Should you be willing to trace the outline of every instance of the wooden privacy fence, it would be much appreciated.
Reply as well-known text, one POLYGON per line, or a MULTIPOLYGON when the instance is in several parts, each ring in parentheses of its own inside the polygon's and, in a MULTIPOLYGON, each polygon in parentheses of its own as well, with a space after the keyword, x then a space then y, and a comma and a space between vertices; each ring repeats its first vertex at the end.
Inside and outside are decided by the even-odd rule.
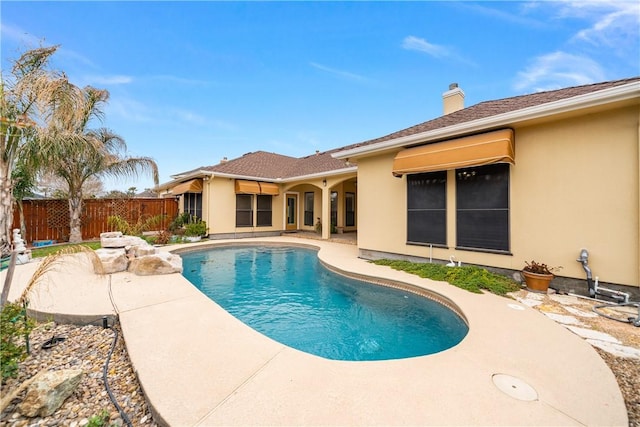
MULTIPOLYGON (((158 215, 164 216, 164 222, 156 229, 166 229, 169 224, 178 214, 178 203, 175 198, 134 198, 130 199, 84 199, 81 219, 83 240, 99 239, 100 233, 113 230, 107 225, 107 217, 112 216, 118 216, 125 219, 132 225, 158 215)), ((45 200, 23 200, 26 234, 21 237, 29 243, 44 240, 54 240, 58 242, 67 242, 70 235, 68 200, 47 199, 45 200)), ((12 229, 20 228, 20 219, 17 205, 14 210, 13 224, 12 229)))

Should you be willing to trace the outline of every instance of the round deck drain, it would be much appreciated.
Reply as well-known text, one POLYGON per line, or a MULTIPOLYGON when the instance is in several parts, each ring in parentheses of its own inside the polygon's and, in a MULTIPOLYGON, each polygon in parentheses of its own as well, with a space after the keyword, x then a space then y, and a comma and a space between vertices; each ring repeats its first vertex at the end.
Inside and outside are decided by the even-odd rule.
POLYGON ((533 401, 538 400, 538 395, 534 388, 522 380, 512 376, 504 374, 494 374, 492 377, 493 382, 499 390, 516 399, 524 401, 533 401))

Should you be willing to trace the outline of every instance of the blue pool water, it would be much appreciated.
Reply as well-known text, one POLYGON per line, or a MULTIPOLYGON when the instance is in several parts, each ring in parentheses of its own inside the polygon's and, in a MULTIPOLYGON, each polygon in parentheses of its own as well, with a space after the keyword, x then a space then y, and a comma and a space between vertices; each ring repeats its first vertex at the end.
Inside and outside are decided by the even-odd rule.
POLYGON ((357 361, 399 359, 436 353, 454 346, 464 338, 468 331, 467 325, 457 314, 442 305, 427 298, 408 292, 344 277, 328 270, 318 260, 316 251, 297 247, 251 246, 232 246, 182 253, 184 276, 205 294, 238 319, 263 334, 290 347, 329 359, 357 361))

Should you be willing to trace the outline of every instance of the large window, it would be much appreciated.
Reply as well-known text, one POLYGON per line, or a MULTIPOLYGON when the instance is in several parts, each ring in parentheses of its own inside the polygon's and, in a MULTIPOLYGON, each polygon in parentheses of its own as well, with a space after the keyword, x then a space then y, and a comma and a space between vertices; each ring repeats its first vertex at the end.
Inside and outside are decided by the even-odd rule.
POLYGON ((345 226, 349 227, 351 226, 355 226, 355 193, 351 192, 345 192, 345 226))
POLYGON ((202 193, 184 193, 183 198, 183 211, 190 214, 192 217, 196 217, 202 219, 202 193))
POLYGON ((456 170, 456 195, 457 247, 468 248, 501 251, 509 251, 509 165, 501 163, 492 165, 456 170))
POLYGON ((314 226, 314 192, 305 192, 304 211, 304 226, 314 226))
POLYGON ((253 226, 253 212, 252 208, 253 204, 253 196, 249 194, 236 194, 236 227, 249 227, 253 226))
POLYGON ((257 217, 256 222, 258 227, 263 226, 272 226, 272 195, 257 195, 257 217))
POLYGON ((424 244, 446 245, 446 171, 407 175, 407 205, 408 209, 407 226, 407 243, 424 244))

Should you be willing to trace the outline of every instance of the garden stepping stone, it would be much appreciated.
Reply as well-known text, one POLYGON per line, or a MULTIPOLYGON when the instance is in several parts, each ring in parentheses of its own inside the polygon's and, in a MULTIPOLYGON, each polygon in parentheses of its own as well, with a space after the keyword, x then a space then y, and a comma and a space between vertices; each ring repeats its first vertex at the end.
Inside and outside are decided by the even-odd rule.
POLYGON ((635 359, 640 359, 640 349, 635 348, 615 343, 603 341, 592 339, 587 339, 585 340, 593 346, 601 349, 618 357, 621 357, 635 359))
POLYGON ((544 312, 545 315, 558 323, 565 325, 586 326, 576 318, 572 316, 565 315, 549 312, 544 312))
POLYGON ((583 311, 569 306, 565 306, 564 309, 570 313, 576 316, 588 318, 598 317, 598 314, 591 311, 592 312, 583 311))
POLYGON ((577 335, 583 338, 588 339, 618 344, 622 344, 619 340, 612 336, 608 334, 590 329, 588 329, 572 326, 564 326, 573 332, 577 335))

